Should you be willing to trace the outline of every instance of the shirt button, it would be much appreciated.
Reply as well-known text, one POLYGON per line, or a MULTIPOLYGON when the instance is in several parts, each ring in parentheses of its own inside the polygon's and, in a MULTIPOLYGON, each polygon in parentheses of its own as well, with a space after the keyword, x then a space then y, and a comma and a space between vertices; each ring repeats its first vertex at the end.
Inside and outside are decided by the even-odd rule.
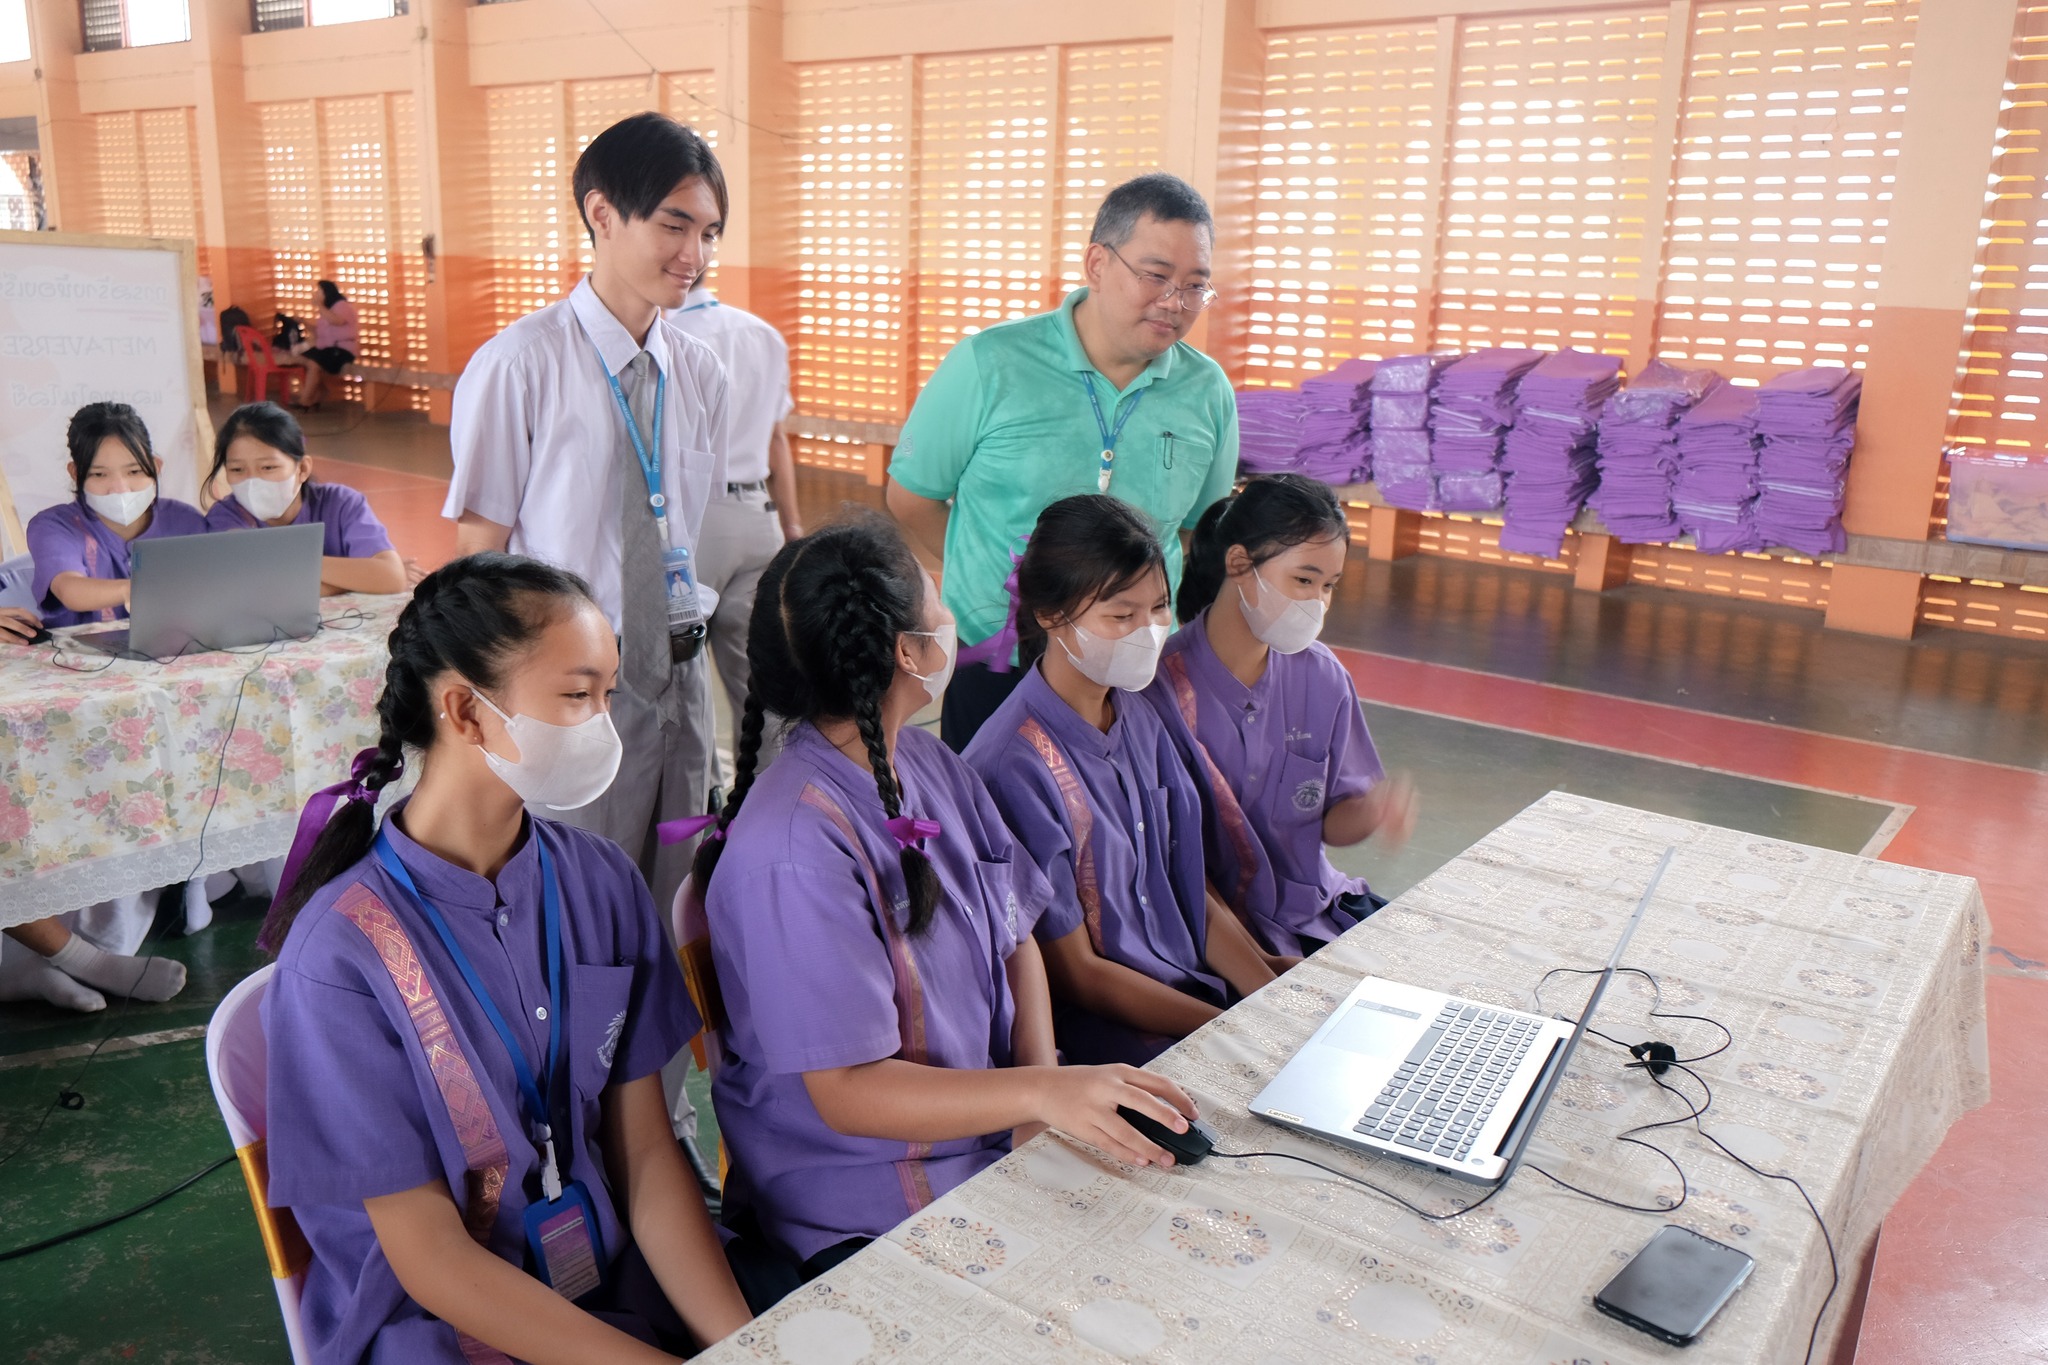
POLYGON ((502 911, 497 916, 497 923, 502 927, 509 925, 509 913, 502 911))
POLYGON ((1149 901, 1146 896, 1142 895, 1139 898, 1141 906, 1149 906, 1149 901))
POLYGON ((1144 821, 1138 822, 1136 827, 1138 832, 1143 833, 1146 828, 1144 821))
POLYGON ((547 1020, 548 1014, 545 1006, 536 1007, 535 1014, 537 1019, 543 1021, 547 1020))

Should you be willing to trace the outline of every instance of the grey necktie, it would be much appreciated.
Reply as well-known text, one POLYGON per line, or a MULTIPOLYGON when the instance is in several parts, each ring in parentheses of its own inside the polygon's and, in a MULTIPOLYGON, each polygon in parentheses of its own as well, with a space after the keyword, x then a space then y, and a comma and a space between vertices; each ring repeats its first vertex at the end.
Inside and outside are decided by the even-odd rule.
MULTIPOLYGON (((654 703, 662 721, 672 724, 681 720, 681 695, 671 686, 672 668, 667 621, 667 600, 662 564, 663 547, 648 499, 645 478, 632 442, 622 431, 618 446, 624 463, 621 499, 621 682, 628 690, 654 703)), ((642 440, 650 438, 656 385, 653 358, 644 350, 636 354, 619 376, 642 440)))

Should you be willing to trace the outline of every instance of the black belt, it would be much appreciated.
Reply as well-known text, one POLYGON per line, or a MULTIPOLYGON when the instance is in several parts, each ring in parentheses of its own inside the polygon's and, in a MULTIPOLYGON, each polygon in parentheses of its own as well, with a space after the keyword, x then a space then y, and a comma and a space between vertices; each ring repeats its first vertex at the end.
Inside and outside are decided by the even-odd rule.
POLYGON ((757 481, 738 483, 726 483, 725 488, 727 496, 731 496, 745 492, 765 492, 769 488, 766 479, 757 481))

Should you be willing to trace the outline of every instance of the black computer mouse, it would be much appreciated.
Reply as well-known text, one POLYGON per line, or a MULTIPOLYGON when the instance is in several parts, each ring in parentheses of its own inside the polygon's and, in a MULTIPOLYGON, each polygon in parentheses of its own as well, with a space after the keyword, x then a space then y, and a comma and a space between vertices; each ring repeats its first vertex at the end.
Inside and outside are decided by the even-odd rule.
POLYGON ((1179 1133, 1147 1115, 1128 1107, 1119 1106, 1117 1113, 1147 1139, 1172 1154, 1177 1165, 1190 1166, 1201 1162, 1215 1147, 1218 1139, 1214 1131, 1198 1120, 1190 1120, 1186 1133, 1179 1133))

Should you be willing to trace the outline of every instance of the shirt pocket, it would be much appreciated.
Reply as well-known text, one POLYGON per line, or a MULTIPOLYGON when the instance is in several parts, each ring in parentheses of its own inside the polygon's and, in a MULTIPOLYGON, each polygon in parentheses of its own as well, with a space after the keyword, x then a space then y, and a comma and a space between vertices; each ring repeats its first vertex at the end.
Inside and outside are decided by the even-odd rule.
POLYGON ((635 967, 629 966, 569 965, 569 997, 565 1004, 568 1012, 566 1045, 570 1054, 567 1070, 578 1099, 586 1104, 593 1102, 610 1083, 614 1063, 622 1045, 627 1026, 635 967))
POLYGON ((986 927, 983 932, 997 970, 1034 926, 1024 921, 1022 906, 1015 889, 1015 872, 1009 861, 977 860, 974 871, 975 887, 981 897, 976 915, 986 927))
POLYGON ((1327 788, 1328 755, 1312 756, 1290 749, 1285 752, 1280 769, 1281 781, 1274 793, 1275 813, 1283 824, 1319 823, 1324 813, 1327 788))
POLYGON ((684 446, 672 452, 678 466, 670 490, 681 504, 666 509, 671 517, 670 536, 674 544, 689 544, 694 551, 696 538, 700 535, 703 513, 711 498, 713 472, 718 458, 708 450, 684 446))

